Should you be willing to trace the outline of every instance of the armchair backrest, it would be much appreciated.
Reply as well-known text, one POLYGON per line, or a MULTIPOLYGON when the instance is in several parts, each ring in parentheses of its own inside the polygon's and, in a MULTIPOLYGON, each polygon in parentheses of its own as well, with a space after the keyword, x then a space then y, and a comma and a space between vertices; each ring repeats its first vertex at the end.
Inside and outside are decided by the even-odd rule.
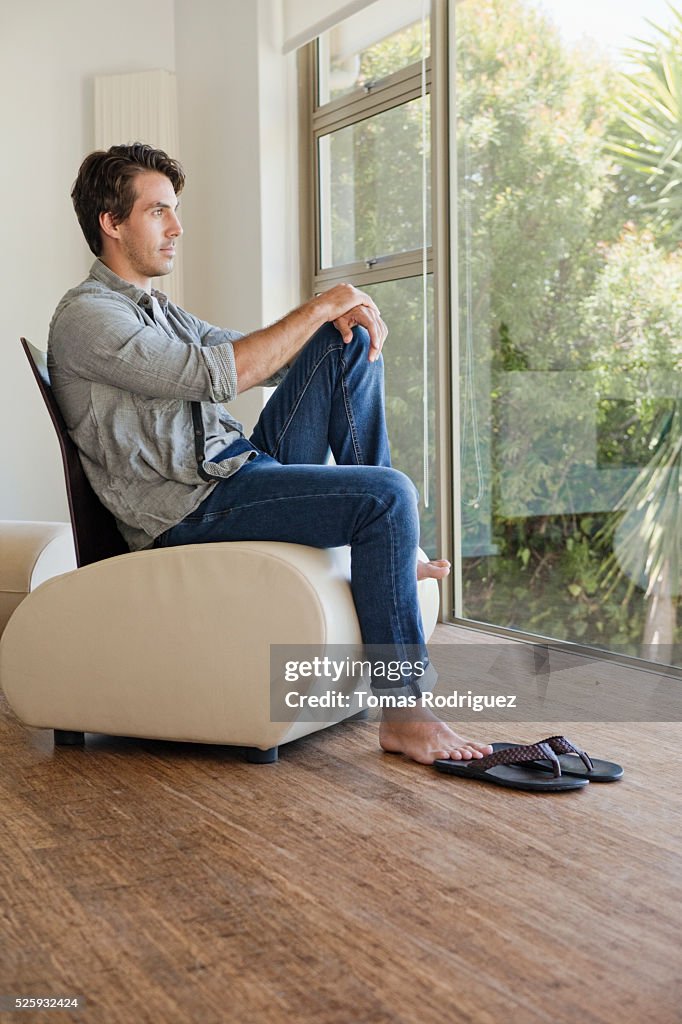
POLYGON ((28 360, 58 436, 62 457, 71 522, 73 530, 77 564, 81 566, 127 552, 128 548, 117 528, 113 515, 104 507, 95 494, 84 472, 76 446, 70 437, 62 414, 53 394, 48 371, 46 353, 34 347, 22 337, 21 343, 28 360))

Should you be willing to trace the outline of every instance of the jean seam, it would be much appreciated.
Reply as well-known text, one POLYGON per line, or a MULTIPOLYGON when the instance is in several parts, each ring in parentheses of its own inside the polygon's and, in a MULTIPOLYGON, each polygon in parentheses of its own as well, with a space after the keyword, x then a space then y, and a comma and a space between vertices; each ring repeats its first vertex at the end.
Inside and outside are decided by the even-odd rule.
POLYGON ((235 512, 270 503, 294 500, 302 500, 309 501, 316 498, 353 497, 371 497, 384 507, 388 508, 385 501, 370 491, 362 491, 358 492, 348 491, 306 493, 271 497, 232 506, 224 510, 207 513, 199 517, 188 515, 177 525, 189 524, 194 525, 212 521, 217 518, 228 515, 235 512))
MULTIPOLYGON (((381 502, 387 509, 386 514, 389 526, 391 557, 391 582, 393 603, 392 614, 396 636, 400 638, 401 650, 401 655, 405 655, 405 642, 400 624, 400 617, 398 613, 398 600, 395 582, 396 578, 395 565, 395 533, 391 513, 385 503, 381 502)), ((381 501, 381 499, 376 500, 381 501)))
POLYGON ((353 448, 358 465, 364 465, 364 459, 362 455, 356 424, 352 413, 352 409, 346 381, 346 362, 342 354, 341 361, 342 366, 341 377, 341 385, 343 398, 343 402, 349 427, 353 448))
POLYGON ((328 347, 315 364, 306 378, 304 385, 296 399, 284 424, 276 439, 273 456, 277 457, 283 440, 288 429, 302 401, 305 396, 314 376, 327 357, 335 352, 342 352, 342 345, 335 344, 334 346, 328 347))

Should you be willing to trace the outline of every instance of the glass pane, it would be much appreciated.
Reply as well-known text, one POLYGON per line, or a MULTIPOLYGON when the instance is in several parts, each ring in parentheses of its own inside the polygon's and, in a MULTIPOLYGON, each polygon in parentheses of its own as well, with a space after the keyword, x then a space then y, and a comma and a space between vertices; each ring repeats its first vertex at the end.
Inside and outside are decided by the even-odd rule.
POLYGON ((318 105, 322 105, 385 77, 427 57, 429 53, 429 20, 430 0, 376 0, 371 5, 319 37, 318 46, 318 105))
POLYGON ((457 7, 457 115, 461 386, 461 444, 463 615, 470 619, 664 662, 682 662, 678 622, 682 575, 682 377, 682 284, 679 90, 682 79, 682 23, 664 0, 597 1, 578 5, 559 0, 463 0, 457 7))
POLYGON ((391 447, 392 464, 410 477, 420 494, 421 545, 430 557, 440 557, 436 548, 435 439, 435 390, 433 348, 433 281, 429 274, 425 290, 422 277, 380 283, 363 289, 374 299, 390 332, 384 348, 385 386, 387 422, 391 447), (426 294, 427 314, 426 403, 424 399, 424 290, 426 294), (425 468, 424 451, 427 455, 425 468))
POLYGON ((426 217, 426 244, 430 246, 430 155, 429 96, 424 101, 419 98, 322 137, 319 142, 321 265, 325 268, 421 248, 424 240, 424 217, 426 217))

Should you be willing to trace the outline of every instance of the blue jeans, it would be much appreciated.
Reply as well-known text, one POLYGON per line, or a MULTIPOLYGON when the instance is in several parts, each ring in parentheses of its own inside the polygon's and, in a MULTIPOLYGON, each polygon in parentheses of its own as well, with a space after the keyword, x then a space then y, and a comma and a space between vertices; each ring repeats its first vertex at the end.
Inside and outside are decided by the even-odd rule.
MULTIPOLYGON (((156 539, 156 547, 217 541, 274 540, 325 548, 347 545, 351 546, 351 587, 364 644, 381 646, 401 660, 427 659, 417 594, 416 571, 419 525, 416 488, 404 474, 392 468, 384 414, 383 361, 368 361, 369 337, 365 329, 355 327, 353 340, 345 345, 338 331, 330 323, 317 331, 300 353, 263 410, 250 439, 241 438, 228 448, 230 454, 252 448, 256 454, 233 475, 219 482, 205 501, 190 515, 156 539), (331 449, 337 465, 324 464, 331 449)), ((405 680, 412 691, 419 693, 418 683, 405 680)))

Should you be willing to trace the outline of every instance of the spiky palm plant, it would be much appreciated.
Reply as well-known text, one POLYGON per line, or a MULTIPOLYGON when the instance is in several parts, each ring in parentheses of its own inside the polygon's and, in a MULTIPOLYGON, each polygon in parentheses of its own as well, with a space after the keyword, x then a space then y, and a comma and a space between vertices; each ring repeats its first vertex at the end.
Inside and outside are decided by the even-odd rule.
POLYGON ((644 193, 638 198, 641 207, 653 213, 654 227, 676 246, 682 226, 682 13, 669 4, 673 19, 672 27, 664 29, 648 21, 658 35, 653 41, 637 40, 638 46, 624 51, 634 70, 623 75, 624 89, 620 98, 621 114, 619 122, 610 134, 608 149, 617 156, 623 167, 643 177, 644 193))
POLYGON ((637 586, 644 590, 647 601, 647 617, 643 638, 643 657, 654 657, 653 647, 670 648, 675 641, 676 602, 682 590, 682 415, 678 402, 662 428, 658 445, 649 463, 643 467, 620 501, 614 517, 603 532, 601 537, 612 544, 613 553, 605 564, 602 582, 608 587, 623 573, 637 586))

